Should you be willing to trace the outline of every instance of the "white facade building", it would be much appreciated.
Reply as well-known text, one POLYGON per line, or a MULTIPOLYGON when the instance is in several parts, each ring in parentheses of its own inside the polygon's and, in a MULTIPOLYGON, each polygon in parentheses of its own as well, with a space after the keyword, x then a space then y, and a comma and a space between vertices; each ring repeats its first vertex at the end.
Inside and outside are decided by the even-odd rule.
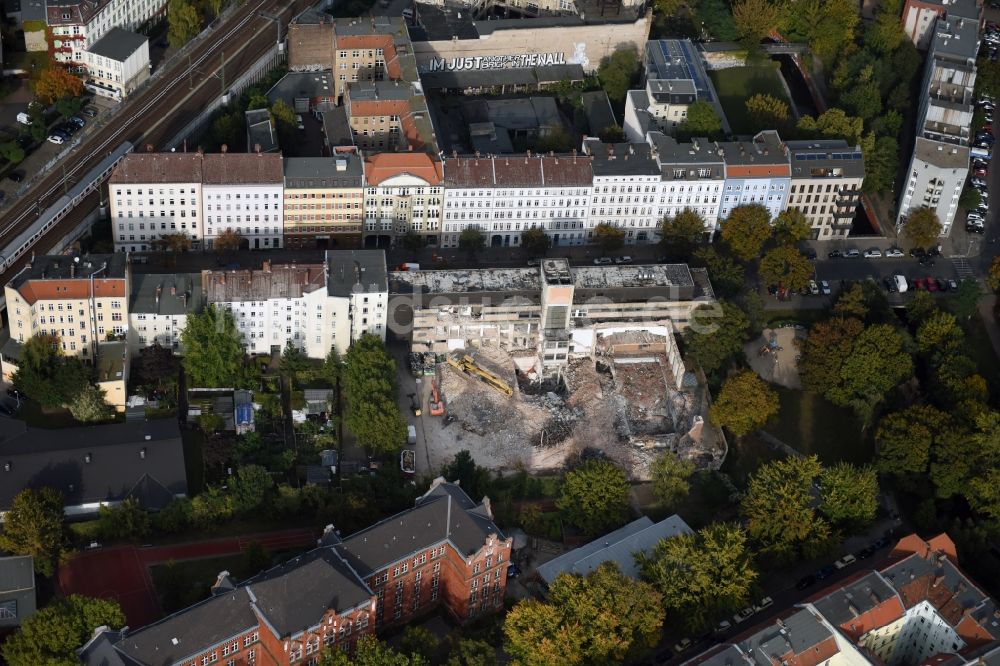
POLYGON ((404 153, 377 153, 366 158, 364 170, 365 180, 365 193, 364 206, 365 214, 364 235, 366 246, 388 246, 398 238, 411 232, 421 235, 429 245, 439 244, 444 196, 441 162, 424 153, 408 152, 404 153))
POLYGON ((90 0, 82 3, 77 0, 58 0, 48 3, 45 15, 47 24, 51 30, 53 55, 58 62, 70 65, 72 69, 83 70, 85 63, 85 52, 114 28, 121 28, 128 31, 136 31, 143 24, 166 11, 167 3, 163 0, 90 0))
POLYGON ((202 239, 201 211, 203 156, 197 153, 129 153, 120 162, 109 179, 110 209, 115 250, 123 252, 143 252, 162 247, 165 237, 182 235, 188 238, 192 248, 199 249, 202 239))
POLYGON ((455 157, 444 162, 445 195, 442 247, 458 247, 460 233, 467 228, 479 228, 486 236, 487 244, 494 247, 520 246, 522 232, 535 227, 543 228, 554 246, 583 245, 586 241, 586 223, 593 179, 590 157, 574 155, 550 156, 455 157))
POLYGON ((86 88, 96 94, 116 100, 121 100, 135 90, 150 74, 149 47, 148 40, 145 36, 115 27, 97 42, 83 52, 84 60, 89 78, 85 82, 86 88))
POLYGON ((657 210, 659 218, 673 217, 687 209, 697 212, 704 220, 706 233, 712 235, 719 229, 719 212, 725 184, 725 164, 715 144, 702 139, 694 139, 689 143, 679 144, 673 138, 654 131, 648 136, 653 158, 658 164, 661 174, 661 188, 657 210))
POLYGON ((387 323, 387 290, 385 258, 383 251, 329 251, 324 264, 272 265, 265 261, 262 270, 203 271, 200 278, 206 304, 224 308, 231 312, 249 354, 268 354, 282 350, 289 342, 312 358, 325 358, 334 345, 342 355, 363 333, 372 333, 384 339, 387 323))
POLYGON ((593 157, 593 189, 590 199, 590 208, 587 223, 587 242, 593 242, 594 229, 600 225, 607 225, 621 228, 625 233, 625 243, 630 244, 651 242, 657 236, 660 223, 658 204, 661 185, 660 169, 651 154, 650 146, 644 143, 605 144, 595 139, 589 139, 584 144, 584 151, 593 157))
POLYGON ((129 312, 129 324, 127 335, 129 353, 134 357, 141 349, 157 344, 176 353, 183 353, 181 334, 186 326, 188 315, 199 312, 203 305, 200 273, 187 274, 135 274, 132 279, 129 312))
POLYGON ((788 151, 775 130, 760 132, 752 141, 724 142, 716 143, 726 164, 726 179, 718 217, 724 221, 736 207, 754 204, 765 206, 772 220, 785 209, 790 189, 791 168, 788 151))
POLYGON ((240 235, 240 249, 276 249, 283 247, 283 194, 284 174, 281 154, 272 153, 221 153, 204 155, 203 186, 202 190, 205 222, 205 249, 213 249, 220 236, 229 232, 240 235))

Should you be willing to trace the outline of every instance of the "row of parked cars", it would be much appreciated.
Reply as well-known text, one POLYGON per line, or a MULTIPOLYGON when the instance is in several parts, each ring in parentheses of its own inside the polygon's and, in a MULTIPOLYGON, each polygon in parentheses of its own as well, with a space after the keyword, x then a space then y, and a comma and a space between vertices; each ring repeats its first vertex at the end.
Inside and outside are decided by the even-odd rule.
POLYGON ((887 537, 880 537, 871 544, 862 549, 855 554, 846 554, 831 565, 826 565, 813 574, 808 575, 800 579, 796 584, 796 589, 803 590, 820 581, 830 577, 839 570, 847 567, 854 563, 859 559, 865 559, 872 556, 877 551, 888 546, 890 542, 887 537))
MULTIPOLYGON (((992 96, 982 94, 977 102, 986 123, 976 134, 973 144, 972 153, 973 157, 970 169, 969 187, 979 191, 980 201, 976 207, 967 211, 966 222, 966 232, 983 234, 985 232, 986 218, 989 208, 989 195, 987 181, 992 150, 996 140, 992 124, 995 106, 995 101, 992 96)), ((995 24, 989 21, 984 43, 992 47, 991 59, 996 59, 997 47, 1000 43, 1000 32, 995 24)))
POLYGON ((54 144, 62 144, 69 140, 73 135, 84 127, 86 123, 83 119, 77 116, 73 116, 67 120, 56 125, 51 132, 47 139, 50 142, 54 144))
POLYGON ((862 252, 856 248, 849 248, 845 250, 834 250, 828 253, 828 259, 847 258, 861 258, 862 256, 867 259, 880 258, 901 258, 905 256, 902 250, 896 247, 890 247, 884 251, 876 247, 871 247, 862 252))

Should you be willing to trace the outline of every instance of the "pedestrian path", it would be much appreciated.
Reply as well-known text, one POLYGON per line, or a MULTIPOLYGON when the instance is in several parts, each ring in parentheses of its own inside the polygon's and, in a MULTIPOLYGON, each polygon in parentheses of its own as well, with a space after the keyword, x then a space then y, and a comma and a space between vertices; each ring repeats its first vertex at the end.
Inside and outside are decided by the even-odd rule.
POLYGON ((955 258, 951 260, 957 276, 960 280, 975 277, 975 272, 967 258, 955 258))

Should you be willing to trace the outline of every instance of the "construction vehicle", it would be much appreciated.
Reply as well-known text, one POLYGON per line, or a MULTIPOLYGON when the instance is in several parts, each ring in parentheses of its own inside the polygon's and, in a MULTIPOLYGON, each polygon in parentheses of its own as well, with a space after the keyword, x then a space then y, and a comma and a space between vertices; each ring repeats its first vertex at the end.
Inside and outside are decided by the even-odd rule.
POLYGON ((429 411, 431 416, 442 416, 444 413, 444 404, 442 396, 439 392, 436 379, 432 379, 431 384, 431 392, 430 409, 429 411))
POLYGON ((461 373, 475 376, 497 391, 509 397, 513 394, 513 389, 498 376, 479 366, 472 357, 468 355, 464 355, 461 359, 457 360, 452 357, 448 357, 447 363, 461 373))
POLYGON ((422 413, 421 406, 419 401, 414 393, 407 394, 411 401, 411 409, 415 417, 419 417, 422 413))

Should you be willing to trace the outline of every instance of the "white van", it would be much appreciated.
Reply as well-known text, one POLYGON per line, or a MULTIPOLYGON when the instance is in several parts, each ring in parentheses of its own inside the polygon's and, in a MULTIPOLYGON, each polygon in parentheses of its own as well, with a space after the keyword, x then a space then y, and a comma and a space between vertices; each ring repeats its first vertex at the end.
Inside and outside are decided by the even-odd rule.
POLYGON ((417 436, 416 429, 414 425, 407 425, 407 441, 408 445, 415 445, 417 436))
POLYGON ((905 293, 908 289, 908 284, 906 279, 902 274, 897 274, 893 276, 897 289, 899 293, 905 293))
POLYGON ((18 113, 16 118, 19 123, 26 125, 31 125, 31 119, 28 113, 24 112, 18 113))

